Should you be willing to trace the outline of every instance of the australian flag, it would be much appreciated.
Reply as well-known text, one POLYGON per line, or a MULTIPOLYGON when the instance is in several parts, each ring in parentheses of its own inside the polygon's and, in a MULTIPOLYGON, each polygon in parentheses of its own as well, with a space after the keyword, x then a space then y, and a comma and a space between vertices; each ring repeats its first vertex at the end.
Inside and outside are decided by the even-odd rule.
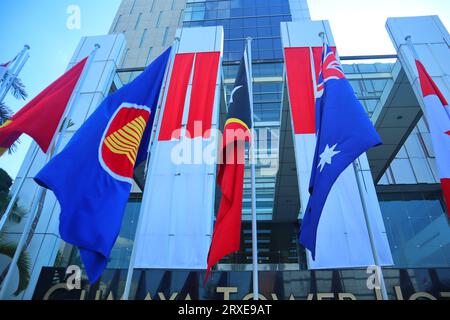
POLYGON ((111 250, 119 233, 124 212, 132 186, 134 167, 145 159, 157 102, 170 53, 169 48, 154 61, 133 81, 106 98, 96 110, 73 136, 65 148, 48 163, 35 177, 35 181, 44 187, 52 190, 57 198, 61 208, 59 231, 63 240, 78 247, 90 282, 94 283, 98 280, 107 264, 111 250))
POLYGON ((341 173, 356 159, 367 150, 382 143, 381 139, 372 124, 364 108, 358 100, 349 82, 345 77, 342 67, 330 47, 325 44, 323 48, 320 74, 318 80, 318 99, 316 103, 316 117, 317 139, 309 187, 310 196, 301 226, 300 241, 310 252, 315 260, 316 239, 318 226, 323 208, 329 193, 334 183, 341 173))

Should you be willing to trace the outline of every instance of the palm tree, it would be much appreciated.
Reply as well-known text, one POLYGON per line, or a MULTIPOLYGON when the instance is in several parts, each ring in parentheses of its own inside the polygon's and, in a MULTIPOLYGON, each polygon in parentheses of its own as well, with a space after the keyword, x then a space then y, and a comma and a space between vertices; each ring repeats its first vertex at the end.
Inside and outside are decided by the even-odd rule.
MULTIPOLYGON (((25 100, 28 96, 28 95, 25 89, 25 85, 17 76, 12 82, 10 90, 11 95, 16 99, 21 100, 25 100)), ((7 120, 11 118, 12 114, 11 110, 5 103, 0 101, 0 125, 3 125, 7 120)), ((10 77, 11 75, 10 71, 7 71, 0 80, 0 85, 10 77)), ((21 142, 18 140, 9 148, 8 152, 11 154, 16 150, 17 144, 21 142)))
MULTIPOLYGON (((19 286, 14 294, 17 295, 28 287, 31 267, 29 255, 24 249, 19 257, 17 265, 19 272, 19 286)), ((11 199, 11 197, 8 193, 12 183, 11 177, 2 169, 0 169, 0 219, 3 214, 11 199)), ((7 231, 4 228, 0 234, 0 255, 4 255, 12 258, 17 248, 17 244, 7 239, 6 238, 7 231)), ((14 206, 8 219, 10 222, 19 224, 25 215, 25 211, 16 204, 14 206)), ((0 284, 6 274, 7 268, 2 273, 0 277, 0 284)))

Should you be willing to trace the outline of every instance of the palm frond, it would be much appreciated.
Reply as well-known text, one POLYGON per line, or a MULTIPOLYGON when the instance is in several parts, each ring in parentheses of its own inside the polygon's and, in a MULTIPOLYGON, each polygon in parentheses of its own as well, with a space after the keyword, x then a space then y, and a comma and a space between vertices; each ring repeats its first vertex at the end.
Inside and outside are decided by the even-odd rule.
MULTIPOLYGON (((4 103, 2 102, 0 102, 0 125, 4 124, 4 122, 11 118, 13 114, 9 107, 4 103)), ((8 150, 8 154, 12 154, 13 153, 17 150, 18 144, 20 144, 20 139, 17 139, 11 146, 8 150)))
POLYGON ((28 95, 25 89, 25 86, 20 79, 16 77, 13 81, 11 87, 11 92, 13 96, 17 99, 20 99, 25 100, 28 96, 28 95))
POLYGON ((12 116, 12 112, 9 107, 7 107, 5 103, 1 102, 0 103, 0 125, 1 125, 12 116))
MULTIPOLYGON (((17 262, 17 265, 19 273, 19 283, 17 289, 13 295, 18 295, 28 287, 30 279, 31 264, 29 255, 24 249, 21 253, 17 262)), ((13 258, 17 246, 15 243, 2 241, 0 244, 0 253, 10 257, 13 258)))

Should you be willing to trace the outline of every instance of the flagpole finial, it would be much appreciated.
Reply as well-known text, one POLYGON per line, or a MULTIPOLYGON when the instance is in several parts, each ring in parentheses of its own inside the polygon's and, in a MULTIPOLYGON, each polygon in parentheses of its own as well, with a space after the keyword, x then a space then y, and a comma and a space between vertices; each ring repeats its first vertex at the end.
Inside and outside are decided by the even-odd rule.
POLYGON ((97 49, 101 48, 100 44, 96 43, 94 46, 96 50, 97 49))
POLYGON ((325 32, 321 31, 323 32, 321 32, 318 34, 319 36, 322 40, 323 44, 327 43, 326 42, 326 37, 325 32))
POLYGON ((25 49, 30 50, 30 46, 27 44, 25 44, 24 47, 25 49))
POLYGON ((253 38, 249 36, 245 39, 248 41, 252 41, 253 39, 253 38))

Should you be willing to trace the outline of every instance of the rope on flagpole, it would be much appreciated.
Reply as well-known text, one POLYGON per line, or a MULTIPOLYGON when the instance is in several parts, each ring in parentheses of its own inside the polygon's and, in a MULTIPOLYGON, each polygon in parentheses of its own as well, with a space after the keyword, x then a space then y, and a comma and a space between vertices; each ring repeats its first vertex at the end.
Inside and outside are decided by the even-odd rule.
POLYGON ((251 44, 252 38, 247 36, 246 56, 244 62, 246 61, 247 78, 248 86, 251 115, 252 129, 252 138, 250 142, 249 157, 251 169, 251 200, 252 222, 252 255, 253 277, 253 300, 259 300, 259 281, 258 258, 257 233, 256 199, 256 164, 255 149, 256 139, 254 133, 255 132, 254 125, 253 94, 252 56, 251 54, 252 48, 251 44))
MULTIPOLYGON (((0 295, 0 300, 4 300, 6 296, 6 291, 11 282, 15 267, 22 252, 28 236, 31 230, 34 220, 37 215, 39 210, 42 210, 42 205, 43 197, 45 197, 45 188, 39 186, 37 190, 37 194, 33 203, 30 213, 11 262, 10 263, 4 280, 1 284, 0 295)), ((68 127, 68 120, 72 114, 74 109, 74 105, 79 95, 79 92, 86 77, 90 67, 100 46, 101 45, 95 44, 95 48, 92 52, 86 64, 67 105, 69 106, 67 113, 67 116, 63 115, 58 126, 59 130, 53 135, 49 150, 46 159, 47 163, 57 151, 61 144, 68 127)), ((25 175, 22 179, 26 179, 25 175)))
MULTIPOLYGON (((162 111, 166 101, 169 86, 175 58, 179 46, 180 38, 176 37, 171 50, 169 61, 166 71, 164 88, 161 90, 158 102, 150 140, 148 151, 148 155, 145 167, 145 183, 149 178, 148 170, 151 166, 151 162, 153 158, 151 155, 152 150, 156 145, 154 141, 158 134, 159 119, 163 111, 162 111)), ((143 217, 145 210, 144 199, 149 196, 148 193, 151 192, 148 188, 144 188, 141 206, 138 219, 132 251, 128 268, 124 291, 122 296, 122 300, 128 300, 130 295, 132 278, 134 271, 134 267, 137 253, 136 238, 140 232, 143 222, 143 217)))

